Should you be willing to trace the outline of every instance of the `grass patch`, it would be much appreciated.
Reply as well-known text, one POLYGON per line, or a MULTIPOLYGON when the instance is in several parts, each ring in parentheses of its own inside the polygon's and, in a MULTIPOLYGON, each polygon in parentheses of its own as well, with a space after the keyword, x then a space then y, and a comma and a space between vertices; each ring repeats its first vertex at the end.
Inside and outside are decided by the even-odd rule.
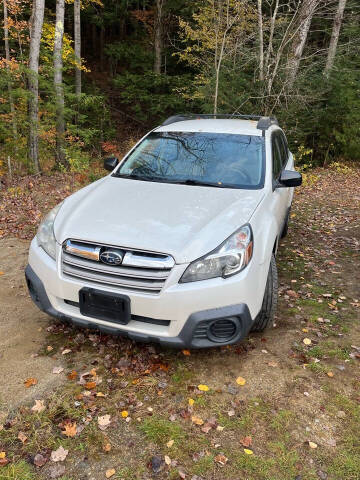
POLYGON ((139 426, 140 430, 146 435, 147 439, 159 445, 163 445, 171 439, 172 439, 176 442, 186 439, 187 435, 183 427, 176 422, 172 422, 163 418, 159 416, 151 416, 153 417, 146 418, 143 423, 139 426))
POLYGON ((35 475, 32 469, 25 461, 21 460, 21 461, 8 465, 4 467, 0 467, 0 480, 35 480, 35 475))

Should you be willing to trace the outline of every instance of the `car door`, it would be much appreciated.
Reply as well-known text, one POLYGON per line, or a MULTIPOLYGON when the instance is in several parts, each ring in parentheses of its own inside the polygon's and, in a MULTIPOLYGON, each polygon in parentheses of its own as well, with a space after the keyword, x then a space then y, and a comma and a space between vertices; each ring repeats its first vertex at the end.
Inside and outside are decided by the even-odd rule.
POLYGON ((275 131, 272 135, 271 139, 272 153, 272 165, 273 187, 273 206, 279 234, 281 233, 287 213, 289 198, 289 188, 275 188, 278 182, 282 171, 285 167, 287 162, 288 151, 285 147, 281 137, 282 133, 281 131, 275 131))

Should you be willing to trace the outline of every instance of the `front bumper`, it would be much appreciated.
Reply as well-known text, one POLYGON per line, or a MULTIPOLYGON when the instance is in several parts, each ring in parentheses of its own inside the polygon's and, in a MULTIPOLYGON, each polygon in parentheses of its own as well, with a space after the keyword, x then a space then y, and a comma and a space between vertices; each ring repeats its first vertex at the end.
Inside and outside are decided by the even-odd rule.
MULTIPOLYGON (((66 314, 54 308, 49 299, 42 281, 36 274, 29 264, 25 271, 25 275, 31 298, 40 310, 62 321, 70 322, 79 327, 91 328, 95 328, 107 334, 124 336, 136 341, 156 343, 166 346, 177 348, 202 348, 233 344, 237 343, 247 335, 252 325, 252 320, 248 306, 245 303, 200 311, 190 315, 177 336, 170 337, 156 334, 142 333, 138 331, 127 330, 125 325, 120 328, 112 326, 107 322, 99 322, 94 319, 89 320, 84 317, 66 314), (225 319, 233 325, 233 334, 227 341, 221 341, 213 335, 213 328, 215 324, 219 325, 218 321, 225 319)), ((151 323, 151 319, 144 319, 142 321, 151 323)), ((74 310, 77 305, 73 305, 74 310)))

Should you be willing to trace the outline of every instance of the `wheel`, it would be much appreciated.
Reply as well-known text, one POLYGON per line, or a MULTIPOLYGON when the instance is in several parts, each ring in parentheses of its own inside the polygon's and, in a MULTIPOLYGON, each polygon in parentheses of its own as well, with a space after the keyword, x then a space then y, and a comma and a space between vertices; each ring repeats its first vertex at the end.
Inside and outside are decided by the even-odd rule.
POLYGON ((255 332, 260 332, 264 330, 268 327, 272 325, 277 306, 278 294, 278 277, 276 263, 274 253, 271 259, 264 296, 261 309, 255 320, 251 330, 255 332))
POLYGON ((283 228, 281 234, 281 238, 287 237, 286 236, 288 232, 289 223, 290 217, 290 210, 289 210, 286 217, 285 224, 284 222, 283 228))

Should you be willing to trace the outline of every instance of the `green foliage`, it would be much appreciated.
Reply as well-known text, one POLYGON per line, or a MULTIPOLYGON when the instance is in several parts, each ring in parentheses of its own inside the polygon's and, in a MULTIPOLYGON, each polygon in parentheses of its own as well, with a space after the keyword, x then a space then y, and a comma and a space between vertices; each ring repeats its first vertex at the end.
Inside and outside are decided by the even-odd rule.
POLYGON ((138 74, 126 72, 122 75, 117 75, 113 81, 118 91, 119 96, 124 104, 129 106, 131 113, 144 123, 154 124, 175 112, 189 111, 195 103, 190 100, 184 99, 181 95, 185 85, 191 81, 191 76, 186 74, 175 76, 160 75, 149 71, 142 74, 138 74))

